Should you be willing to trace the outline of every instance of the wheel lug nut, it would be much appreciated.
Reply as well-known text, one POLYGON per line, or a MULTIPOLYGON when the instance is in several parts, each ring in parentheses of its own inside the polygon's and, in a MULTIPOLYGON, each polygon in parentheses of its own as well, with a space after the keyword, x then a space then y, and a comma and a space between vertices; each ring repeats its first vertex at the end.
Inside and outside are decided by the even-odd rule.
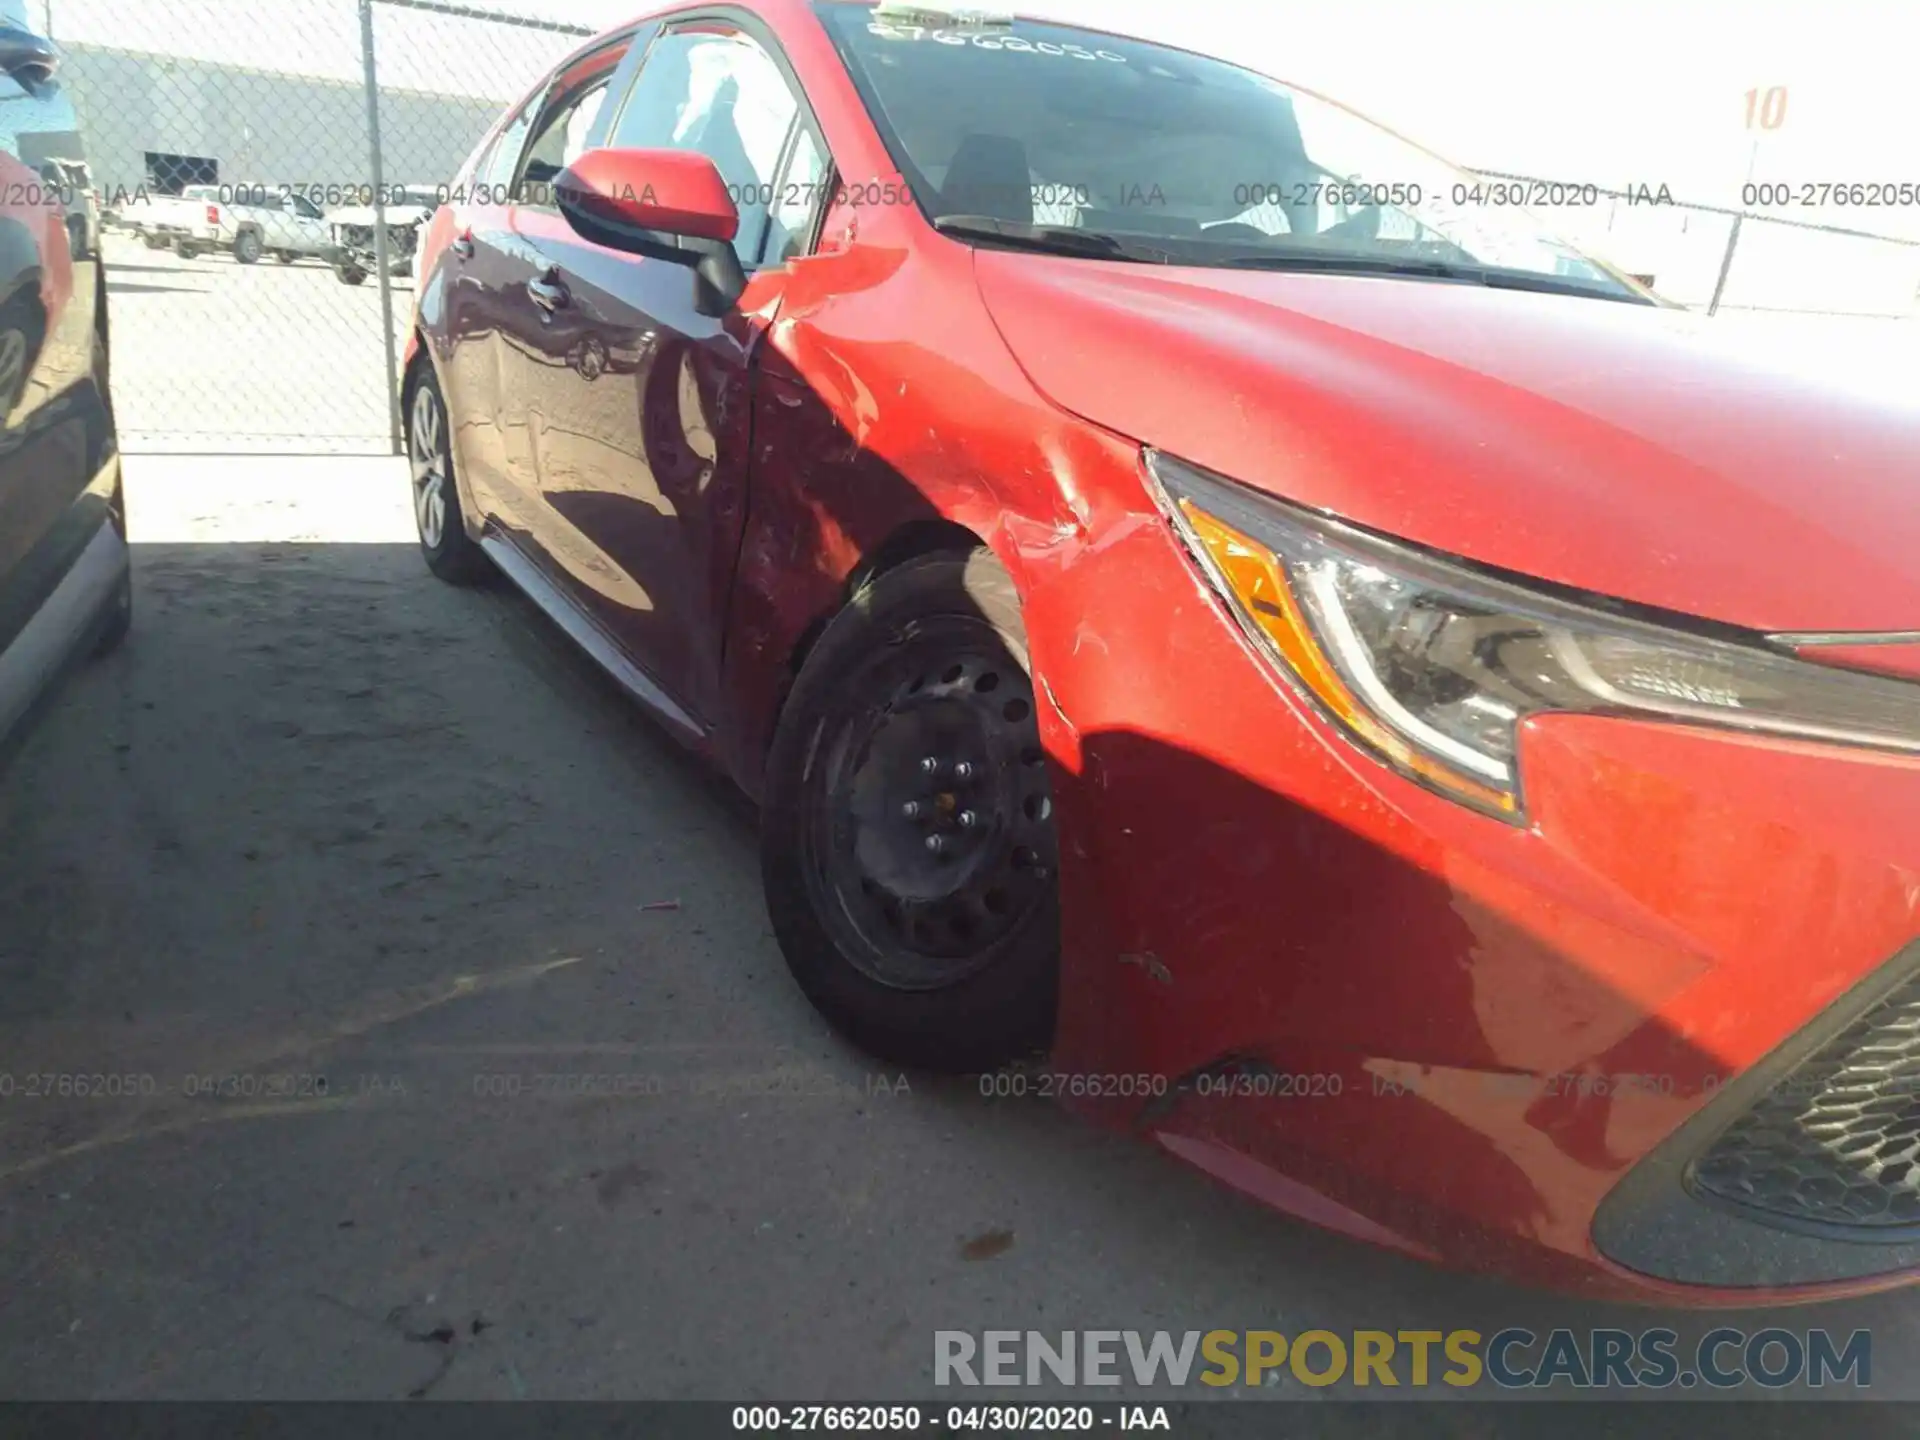
POLYGON ((920 769, 923 774, 930 776, 938 775, 942 768, 940 760, 933 756, 927 756, 920 763, 920 769))
POLYGON ((923 807, 919 801, 908 801, 901 806, 901 815, 908 820, 917 820, 923 815, 923 807))
POLYGON ((974 765, 970 762, 962 761, 955 765, 953 773, 955 779, 961 782, 966 782, 972 780, 976 773, 974 765))
POLYGON ((925 843, 927 850, 937 856, 944 854, 948 848, 948 842, 945 836, 935 834, 927 837, 925 843))
POLYGON ((962 830, 972 830, 979 824, 979 816, 973 810, 966 810, 959 813, 956 818, 956 822, 962 830))

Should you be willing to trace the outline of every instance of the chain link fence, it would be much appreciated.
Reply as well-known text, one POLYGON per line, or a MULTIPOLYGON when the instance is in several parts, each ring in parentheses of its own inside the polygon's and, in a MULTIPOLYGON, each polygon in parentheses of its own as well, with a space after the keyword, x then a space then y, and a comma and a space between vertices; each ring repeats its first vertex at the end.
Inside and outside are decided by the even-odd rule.
MULTIPOLYGON (((1888 234, 1826 218, 1811 220, 1674 198, 1663 186, 1625 190, 1483 170, 1487 182, 1504 182, 1536 204, 1555 232, 1650 282, 1666 297, 1707 312, 1784 313, 1864 319, 1897 319, 1920 315, 1920 238, 1888 234)), ((1793 187, 1764 185, 1746 187, 1768 198, 1793 187)))
POLYGON ((425 0, 49 0, 47 22, 63 52, 60 74, 85 140, 87 181, 98 198, 112 314, 115 399, 124 444, 131 450, 387 452, 396 443, 390 367, 413 305, 413 246, 457 169, 502 111, 591 31, 584 26, 425 0))
MULTIPOLYGON (((20 155, 98 198, 79 222, 108 261, 117 408, 129 449, 384 452, 397 446, 392 369, 413 304, 412 246, 461 163, 504 109, 591 32, 581 23, 432 0, 24 0, 63 50, 60 72, 85 147, 63 140, 45 155, 20 155)), ((1555 229, 1683 303, 1718 312, 1779 310, 1854 317, 1911 316, 1920 306, 1920 242, 1599 187, 1550 185, 1549 192, 1579 191, 1579 202, 1544 214, 1555 229)), ((550 4, 562 0, 493 0, 493 4, 550 4)))

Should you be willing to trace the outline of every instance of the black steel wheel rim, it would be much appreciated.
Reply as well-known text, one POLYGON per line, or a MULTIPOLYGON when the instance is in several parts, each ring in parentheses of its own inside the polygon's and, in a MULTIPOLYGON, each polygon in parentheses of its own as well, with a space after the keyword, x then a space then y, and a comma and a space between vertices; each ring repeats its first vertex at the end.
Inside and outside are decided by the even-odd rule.
POLYGON ((804 872, 817 909, 839 947, 857 969, 877 982, 903 991, 944 989, 986 968, 1052 901, 1057 863, 1048 780, 1028 673, 1001 635, 981 617, 954 615, 917 622, 843 685, 838 703, 815 732, 805 786, 804 872))

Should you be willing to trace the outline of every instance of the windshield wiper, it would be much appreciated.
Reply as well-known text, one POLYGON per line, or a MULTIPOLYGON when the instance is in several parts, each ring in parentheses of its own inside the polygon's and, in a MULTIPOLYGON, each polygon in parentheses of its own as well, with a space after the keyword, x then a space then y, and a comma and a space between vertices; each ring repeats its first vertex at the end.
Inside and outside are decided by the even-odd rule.
POLYGON ((1463 264, 1445 260, 1302 251, 1276 252, 1269 254, 1237 254, 1216 262, 1226 267, 1313 273, 1354 274, 1457 281, 1493 288, 1643 304, 1652 303, 1624 288, 1618 292, 1593 286, 1568 277, 1535 272, 1463 264))
POLYGON ((1167 264, 1174 258, 1166 251, 1133 243, 1110 234, 1069 227, 1031 224, 982 215, 961 214, 940 216, 932 222, 939 232, 956 237, 1002 243, 1010 247, 1068 256, 1138 261, 1167 264))
POLYGON ((1241 253, 1226 257, 1217 262, 1226 267, 1286 271, 1345 273, 1443 279, 1483 283, 1488 272, 1482 267, 1463 265, 1451 261, 1413 257, 1397 258, 1349 253, 1333 253, 1302 250, 1275 251, 1270 253, 1241 253))

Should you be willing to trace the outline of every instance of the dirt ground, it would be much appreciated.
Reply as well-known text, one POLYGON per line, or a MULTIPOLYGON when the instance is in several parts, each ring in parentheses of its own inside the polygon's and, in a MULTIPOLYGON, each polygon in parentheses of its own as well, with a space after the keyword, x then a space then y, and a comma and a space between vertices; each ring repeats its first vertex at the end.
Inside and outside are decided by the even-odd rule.
MULTIPOLYGON (((410 543, 403 474, 390 461, 140 458, 129 462, 139 610, 129 646, 76 676, 0 779, 0 1395, 12 1397, 926 1399, 936 1328, 1446 1328, 1659 1323, 1656 1313, 1604 1310, 1441 1272, 1310 1231, 1230 1195, 1137 1142, 1093 1132, 1037 1101, 984 1101, 974 1086, 887 1074, 833 1039, 788 980, 764 920, 751 811, 675 749, 505 587, 459 592, 429 578, 410 543)), ((1875 1328, 1875 1391, 1914 1393, 1915 1305, 1896 1298, 1795 1312, 1790 1324, 1875 1328)))

